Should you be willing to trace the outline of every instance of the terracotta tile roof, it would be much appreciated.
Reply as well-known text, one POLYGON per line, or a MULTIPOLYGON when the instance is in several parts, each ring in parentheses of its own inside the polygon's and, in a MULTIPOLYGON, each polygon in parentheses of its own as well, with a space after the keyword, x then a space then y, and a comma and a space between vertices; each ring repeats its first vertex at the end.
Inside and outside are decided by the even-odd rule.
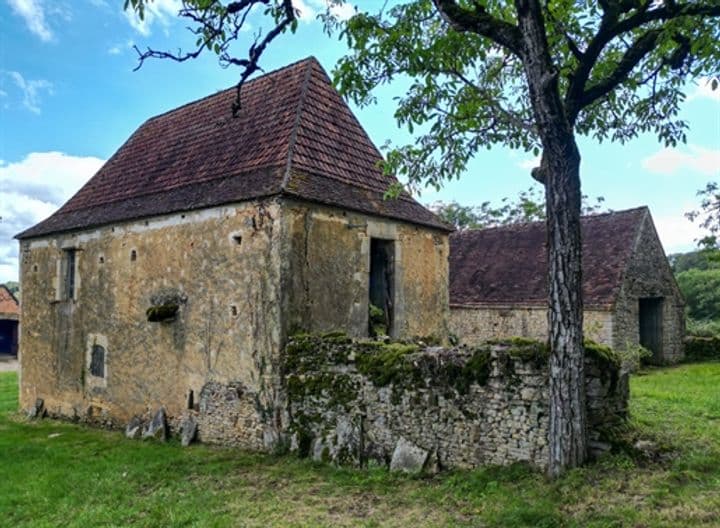
POLYGON ((4 285, 0 285, 0 316, 9 314, 12 315, 19 315, 19 304, 17 300, 10 290, 4 285))
MULTIPOLYGON (((453 233, 450 238, 450 301, 452 305, 540 305, 546 303, 547 281, 546 230, 544 222, 539 222, 479 230, 469 230, 453 233)), ((649 212, 646 207, 584 217, 581 222, 583 241, 583 291, 585 306, 607 306, 613 303, 619 290, 627 263, 632 253, 641 223, 649 212)))
POLYGON ((447 230, 452 230, 407 194, 396 200, 383 200, 382 195, 396 179, 383 174, 377 165, 381 155, 347 105, 332 86, 329 78, 317 60, 309 58, 248 82, 242 90, 242 110, 236 119, 231 116, 230 109, 235 93, 233 88, 185 105, 149 120, 140 127, 83 188, 49 218, 20 234, 17 238, 27 238, 149 216, 199 208, 281 194, 447 230))

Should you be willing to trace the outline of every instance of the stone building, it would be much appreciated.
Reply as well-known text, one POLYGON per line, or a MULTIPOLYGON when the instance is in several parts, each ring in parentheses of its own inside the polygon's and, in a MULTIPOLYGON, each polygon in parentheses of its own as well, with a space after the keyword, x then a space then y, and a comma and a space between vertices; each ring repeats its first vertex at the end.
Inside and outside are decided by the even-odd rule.
MULTIPOLYGON (((677 362, 683 355, 682 340, 684 332, 684 302, 655 229, 649 209, 641 208, 589 216, 582 218, 584 322, 586 336, 620 350, 640 344, 652 351, 654 363, 677 362)), ((547 289, 546 238, 544 223, 530 223, 487 229, 456 232, 451 236, 450 275, 451 330, 462 342, 475 343, 497 337, 522 336, 545 339, 547 335, 546 293, 547 289)))
POLYGON ((18 300, 8 288, 4 285, 0 285, 0 354, 17 355, 18 345, 18 335, 20 310, 18 300))
MULTIPOLYGON (((379 307, 391 337, 447 336, 449 227, 405 193, 398 200, 383 200, 387 187, 397 181, 378 168, 381 156, 318 62, 310 58, 255 79, 242 88, 242 108, 236 118, 230 113, 235 89, 220 92, 150 119, 140 127, 83 188, 49 218, 19 235, 23 294, 20 360, 20 406, 28 408, 41 398, 49 414, 98 419, 119 424, 163 405, 171 423, 188 410, 206 410, 207 396, 219 387, 247 404, 243 421, 232 424, 234 435, 249 438, 243 445, 270 444, 274 434, 256 420, 278 411, 278 355, 288 337, 300 331, 319 333, 340 330, 355 338, 369 335, 369 304, 379 307)), ((213 428, 200 426, 201 437, 213 428)))

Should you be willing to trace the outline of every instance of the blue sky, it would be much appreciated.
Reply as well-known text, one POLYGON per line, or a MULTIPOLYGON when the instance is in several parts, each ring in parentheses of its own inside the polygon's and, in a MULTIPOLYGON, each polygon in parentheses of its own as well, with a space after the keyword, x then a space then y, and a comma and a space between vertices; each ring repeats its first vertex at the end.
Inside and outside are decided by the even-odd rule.
MULTIPOLYGON (((0 216, 0 282, 17 278, 17 245, 11 236, 50 214, 81 186, 142 122, 150 117, 233 84, 237 78, 237 71, 221 69, 211 56, 180 64, 163 61, 150 61, 136 73, 132 71, 137 63, 132 44, 170 50, 190 41, 184 26, 174 18, 179 0, 156 0, 143 23, 122 11, 123 0, 0 0, 0 216)), ((712 92, 705 84, 688 86, 689 96, 681 111, 690 124, 687 144, 676 149, 664 149, 652 135, 644 136, 627 145, 601 144, 581 139, 583 191, 591 197, 603 195, 609 208, 620 209, 649 204, 667 252, 689 250, 700 233, 682 214, 697 206, 696 191, 708 181, 720 179, 720 92, 712 92)), ((513 195, 534 185, 529 175, 532 155, 497 148, 480 153, 461 180, 447 184, 440 192, 427 190, 418 198, 424 202, 456 200, 468 205, 513 195)), ((314 54, 329 72, 345 51, 342 44, 326 36, 314 15, 324 9, 324 0, 304 0, 304 17, 297 33, 275 41, 263 59, 266 71, 314 54)), ((356 114, 378 146, 389 139, 400 145, 411 138, 395 125, 393 97, 404 87, 397 85, 378 90, 378 105, 356 110, 356 114)), ((362 7, 380 7, 382 0, 363 0, 362 7)))

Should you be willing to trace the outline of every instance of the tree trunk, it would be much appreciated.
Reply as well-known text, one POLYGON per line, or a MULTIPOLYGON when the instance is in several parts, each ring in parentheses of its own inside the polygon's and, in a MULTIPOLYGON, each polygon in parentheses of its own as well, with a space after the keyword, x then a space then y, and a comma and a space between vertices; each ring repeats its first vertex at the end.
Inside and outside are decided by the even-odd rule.
POLYGON ((535 119, 543 147, 541 167, 536 174, 543 182, 546 188, 548 280, 548 314, 550 357, 550 413, 548 474, 556 476, 585 462, 587 447, 583 335, 582 330, 581 235, 580 226, 581 197, 579 171, 580 157, 572 128, 566 116, 558 85, 558 73, 549 54, 542 10, 539 0, 515 0, 523 44, 523 62, 535 119))
POLYGON ((579 155, 574 142, 566 147, 565 152, 543 153, 547 161, 546 186, 548 275, 548 315, 550 355, 550 403, 549 460, 548 471, 551 476, 558 476, 567 468, 577 467, 585 461, 587 448, 583 334, 582 329, 583 322, 581 252, 579 155))

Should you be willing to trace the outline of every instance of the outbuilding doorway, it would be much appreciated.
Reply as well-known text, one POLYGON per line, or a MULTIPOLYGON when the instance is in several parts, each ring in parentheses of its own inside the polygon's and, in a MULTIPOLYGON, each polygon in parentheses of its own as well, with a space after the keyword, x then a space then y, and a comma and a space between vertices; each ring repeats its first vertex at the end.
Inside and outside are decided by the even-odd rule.
POLYGON ((664 299, 661 297, 639 298, 639 331, 640 345, 652 352, 652 361, 659 364, 662 360, 662 353, 663 343, 662 334, 663 326, 662 322, 663 304, 664 299))
POLYGON ((5 319, 0 319, 0 354, 16 356, 17 355, 18 335, 18 321, 5 319))
POLYGON ((370 242, 370 268, 369 285, 370 321, 370 335, 375 335, 383 332, 388 335, 392 335, 392 330, 394 314, 394 240, 372 238, 370 242))

